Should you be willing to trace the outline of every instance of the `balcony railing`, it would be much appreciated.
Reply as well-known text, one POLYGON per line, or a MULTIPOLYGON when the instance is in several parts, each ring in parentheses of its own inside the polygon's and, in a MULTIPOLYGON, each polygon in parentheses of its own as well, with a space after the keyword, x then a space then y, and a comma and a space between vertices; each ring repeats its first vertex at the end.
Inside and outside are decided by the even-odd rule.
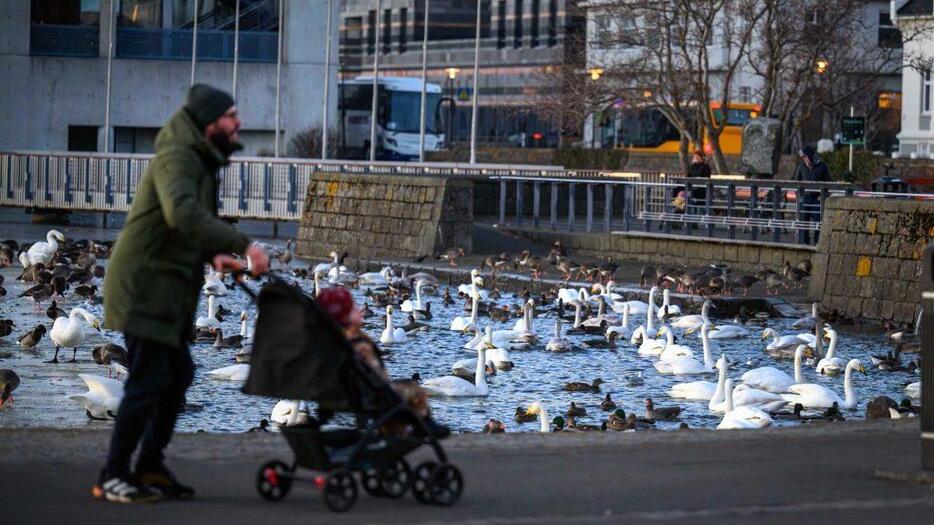
MULTIPOLYGON (((190 60, 192 51, 192 31, 185 29, 160 29, 123 27, 117 29, 116 58, 152 59, 157 60, 190 60)), ((274 32, 240 32, 239 61, 244 62, 275 63, 277 58, 278 34, 274 32)), ((220 31, 198 30, 197 60, 210 61, 233 61, 234 55, 235 33, 231 31, 220 31)))
POLYGON ((99 53, 99 27, 95 26, 69 25, 32 25, 30 32, 30 54, 38 56, 85 57, 97 57, 99 53))

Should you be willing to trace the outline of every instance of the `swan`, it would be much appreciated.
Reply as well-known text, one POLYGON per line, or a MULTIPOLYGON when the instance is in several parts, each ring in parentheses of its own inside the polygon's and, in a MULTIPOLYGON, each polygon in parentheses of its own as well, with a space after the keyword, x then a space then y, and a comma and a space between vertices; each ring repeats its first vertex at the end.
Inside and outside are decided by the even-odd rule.
POLYGON ((489 301, 489 293, 487 290, 479 289, 485 284, 478 269, 472 269, 470 273, 470 283, 466 284, 460 284, 458 287, 458 293, 469 296, 478 295, 480 300, 484 302, 489 301))
MULTIPOLYGON (((655 363, 654 365, 657 371, 663 374, 684 375, 709 374, 714 372, 714 364, 711 355, 708 336, 709 326, 705 324, 702 328, 702 336, 704 352, 703 359, 703 363, 690 356, 674 356, 669 358, 655 363)), ((664 350, 667 351, 671 345, 664 350)), ((666 332, 671 333, 666 328, 666 332)))
POLYGON ((87 386, 88 391, 84 393, 68 395, 67 398, 82 404, 85 408, 88 416, 94 419, 112 419, 116 417, 118 408, 124 394, 124 384, 118 380, 90 374, 77 374, 87 386))
MULTIPOLYGON (((623 296, 617 293, 612 292, 612 286, 615 285, 615 281, 609 280, 606 286, 600 283, 593 284, 591 288, 591 298, 594 299, 602 297, 611 308, 618 301, 623 301, 623 296)), ((625 303, 621 303, 620 309, 625 305, 625 303)))
POLYGON ((202 291, 204 295, 211 295, 222 296, 227 295, 228 291, 226 286, 223 282, 219 273, 210 272, 205 275, 204 279, 205 283, 202 287, 202 291))
POLYGON ((582 295, 586 298, 585 300, 589 299, 589 295, 586 294, 586 290, 583 288, 578 289, 570 288, 560 288, 557 293, 557 300, 567 304, 571 304, 579 300, 582 295))
POLYGON ((550 433, 551 431, 550 423, 547 411, 544 405, 540 400, 529 405, 526 410, 526 415, 533 415, 537 414, 539 416, 540 428, 540 433, 550 433))
POLYGON ((617 326, 608 326, 606 330, 606 335, 608 336, 612 333, 616 333, 620 339, 631 339, 632 333, 629 327, 630 309, 630 305, 626 304, 623 306, 622 317, 623 315, 621 325, 617 326))
POLYGON ((250 364, 236 364, 208 371, 207 375, 215 379, 245 382, 250 373, 250 364))
POLYGON ((741 377, 744 385, 774 393, 782 393, 787 392, 792 385, 802 383, 802 373, 801 368, 802 356, 813 357, 813 352, 805 344, 801 344, 795 349, 794 366, 794 376, 793 378, 783 371, 771 366, 760 367, 745 372, 741 377))
POLYGON ((65 239, 63 234, 56 230, 51 230, 47 233, 46 242, 39 241, 30 246, 25 257, 20 256, 21 263, 28 262, 24 267, 26 267, 41 263, 48 267, 59 247, 59 243, 64 243, 65 239))
POLYGON ((906 394, 911 398, 916 399, 921 399, 921 381, 916 381, 906 385, 905 390, 906 394))
POLYGON ((670 397, 683 399, 709 402, 715 393, 718 384, 726 380, 726 376, 727 366, 725 356, 721 356, 716 365, 719 375, 717 383, 705 381, 698 381, 686 383, 679 383, 672 386, 668 393, 670 397))
POLYGON ((660 321, 664 320, 667 316, 680 316, 681 310, 679 306, 670 304, 670 291, 666 287, 663 291, 663 306, 657 311, 657 316, 660 321))
POLYGON ((207 302, 207 315, 205 316, 198 317, 195 324, 196 328, 206 330, 215 330, 220 328, 220 323, 216 317, 216 311, 215 295, 208 295, 207 302))
POLYGON ((796 347, 800 344, 805 344, 812 348, 815 346, 816 339, 811 339, 801 336, 812 335, 808 334, 781 335, 772 328, 766 328, 763 332, 761 338, 763 341, 772 336, 773 341, 767 345, 766 350, 770 350, 774 351, 781 350, 786 350, 793 347, 796 347))
POLYGON ((386 266, 378 272, 366 272, 358 275, 358 286, 379 289, 387 288, 389 285, 389 278, 393 276, 393 271, 390 266, 386 266))
POLYGON ((592 327, 601 327, 608 322, 605 311, 606 299, 602 296, 597 296, 598 308, 597 316, 593 316, 577 324, 577 326, 592 327))
POLYGON ((522 304, 522 314, 521 318, 517 320, 513 327, 512 331, 523 332, 531 332, 528 328, 529 324, 529 310, 534 307, 534 302, 530 299, 522 304))
POLYGON ((654 297, 659 287, 654 286, 650 289, 649 296, 648 307, 646 311, 646 324, 638 327, 633 333, 631 337, 631 344, 635 345, 641 339, 643 342, 647 339, 654 339, 657 335, 658 331, 654 324, 655 319, 654 308, 654 297))
POLYGON ((727 379, 725 384, 726 392, 726 402, 725 413, 723 419, 716 429, 752 429, 763 428, 771 425, 773 421, 769 414, 761 409, 750 406, 740 406, 734 407, 733 400, 733 383, 732 379, 727 379))
POLYGON ((836 357, 835 353, 837 341, 837 332, 829 327, 825 327, 824 332, 828 335, 830 342, 825 357, 819 360, 816 366, 816 373, 828 375, 838 375, 846 367, 848 363, 846 359, 840 357, 836 357))
POLYGON ((708 335, 709 339, 730 339, 746 337, 750 333, 745 329, 736 325, 720 325, 710 331, 708 335))
POLYGON ((413 313, 416 319, 423 319, 426 317, 424 312, 425 306, 421 294, 424 282, 420 280, 416 284, 416 297, 415 301, 408 299, 403 302, 400 307, 401 312, 413 313))
POLYGON ((555 329, 553 338, 549 340, 545 347, 547 351, 556 352, 567 352, 573 350, 574 348, 570 341, 561 337, 561 320, 560 316, 556 316, 555 321, 555 329))
POLYGON ((688 333, 692 333, 700 328, 705 323, 709 323, 710 321, 708 316, 710 307, 717 308, 708 298, 702 305, 701 314, 685 315, 673 318, 669 322, 670 326, 681 329, 688 333))
POLYGON ((392 314, 393 310, 392 306, 387 306, 386 317, 386 326, 381 335, 380 342, 385 345, 389 345, 404 342, 407 338, 405 330, 401 327, 393 328, 392 319, 392 314))
POLYGON ((666 342, 659 356, 660 360, 665 361, 680 357, 693 357, 694 351, 685 345, 675 344, 672 331, 666 326, 659 327, 659 336, 664 332, 666 338, 666 342))
POLYGON ((320 263, 316 265, 313 269, 314 274, 321 273, 326 275, 332 268, 340 266, 340 255, 335 251, 333 251, 328 254, 328 257, 333 258, 332 262, 324 263, 320 263))
POLYGON ((792 328, 797 329, 811 329, 815 328, 818 316, 818 305, 815 301, 812 305, 811 314, 798 319, 792 324, 792 328))
POLYGON ((50 363, 58 363, 57 357, 61 347, 72 348, 74 353, 71 362, 74 362, 77 349, 81 344, 84 338, 82 327, 82 320, 92 327, 96 330, 100 331, 101 322, 92 314, 83 308, 73 308, 68 317, 59 317, 55 320, 52 328, 49 332, 49 336, 55 346, 55 354, 50 363))
POLYGON ((790 403, 800 403, 806 408, 830 408, 834 403, 851 411, 856 408, 857 402, 853 388, 853 380, 852 375, 854 370, 866 374, 865 369, 858 359, 851 359, 847 364, 845 371, 844 386, 844 399, 840 399, 839 395, 825 386, 811 383, 793 385, 788 389, 789 393, 782 396, 790 403))
MULTIPOLYGON (((780 395, 740 385, 740 387, 735 388, 733 393, 732 400, 734 406, 754 406, 762 409, 768 411, 778 410, 788 402, 780 395)), ((726 375, 720 377, 715 391, 708 404, 708 409, 713 412, 725 412, 726 404, 725 390, 726 382, 726 375)), ((723 367, 728 368, 728 364, 725 360, 725 357, 721 356, 723 367)))
POLYGON ((349 284, 357 282, 357 274, 342 264, 337 264, 328 270, 327 275, 328 282, 332 284, 349 284))
POLYGON ((455 317, 452 321, 449 329, 453 331, 459 331, 463 332, 469 324, 476 324, 478 319, 479 297, 477 294, 471 294, 471 314, 469 318, 461 316, 455 317))
POLYGON ((303 401, 295 400, 280 400, 273 408, 270 416, 270 420, 277 424, 284 426, 300 426, 309 423, 311 419, 309 413, 307 404, 303 401))
POLYGON ((456 376, 446 376, 428 379, 421 382, 420 386, 426 390, 428 395, 437 396, 457 397, 478 396, 485 396, 489 395, 489 390, 485 378, 485 362, 486 350, 485 345, 480 345, 477 350, 478 356, 475 373, 475 381, 473 385, 468 381, 456 376))
MULTIPOLYGON (((474 339, 464 345, 464 349, 475 350, 480 344, 486 344, 487 360, 493 362, 498 369, 502 370, 511 369, 514 365, 510 358, 508 351, 495 345, 495 341, 493 337, 492 325, 487 326, 485 332, 481 332, 479 328, 475 325, 469 325, 468 329, 473 330, 475 334, 474 339)), ((473 363, 474 359, 468 360, 473 363)))

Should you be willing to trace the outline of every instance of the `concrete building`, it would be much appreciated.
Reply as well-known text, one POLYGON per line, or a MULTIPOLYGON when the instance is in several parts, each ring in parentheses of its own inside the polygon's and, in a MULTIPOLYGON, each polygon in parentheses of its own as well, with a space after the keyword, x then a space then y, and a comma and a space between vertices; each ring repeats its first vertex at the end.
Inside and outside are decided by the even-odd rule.
MULTIPOLYGON (((196 81, 232 91, 236 0, 21 0, 5 3, 0 20, 0 139, 0 149, 103 151, 107 141, 112 152, 151 152, 156 131, 181 104, 191 80, 192 27, 195 4, 199 6, 196 81), (112 26, 114 30, 109 130, 105 129, 109 43, 112 26)), ((331 36, 326 35, 326 1, 284 0, 280 109, 280 152, 285 156, 289 140, 301 130, 321 127, 326 62, 330 64, 330 122, 336 123, 338 45, 331 45, 331 60, 325 60, 325 39, 337 42, 339 15, 338 0, 333 0, 331 36)), ((239 62, 236 94, 243 126, 244 154, 272 153, 275 144, 277 59, 279 22, 278 0, 240 0, 239 62)))
POLYGON ((934 65, 934 0, 910 0, 897 10, 896 25, 904 32, 918 33, 918 38, 906 43, 904 53, 904 67, 902 71, 901 131, 898 136, 900 156, 921 158, 928 157, 934 158, 934 127, 931 122, 934 115, 934 81, 931 76, 934 65))
MULTIPOLYGON (((527 137, 538 131, 544 135, 542 141, 557 140, 552 124, 538 118, 534 105, 535 97, 543 88, 545 76, 566 62, 568 31, 574 32, 577 22, 569 12, 570 0, 481 0, 481 25, 478 130, 478 141, 520 143, 523 131, 527 137)), ((380 74, 387 76, 421 76, 424 0, 381 0, 381 13, 376 13, 376 0, 345 0, 341 12, 341 52, 342 76, 347 79, 370 74, 376 48, 376 23, 380 24, 380 74)), ((429 0, 428 80, 441 85, 446 97, 455 100, 454 111, 447 102, 441 113, 446 118, 453 113, 454 142, 467 140, 470 132, 470 110, 477 4, 472 0, 429 0)))

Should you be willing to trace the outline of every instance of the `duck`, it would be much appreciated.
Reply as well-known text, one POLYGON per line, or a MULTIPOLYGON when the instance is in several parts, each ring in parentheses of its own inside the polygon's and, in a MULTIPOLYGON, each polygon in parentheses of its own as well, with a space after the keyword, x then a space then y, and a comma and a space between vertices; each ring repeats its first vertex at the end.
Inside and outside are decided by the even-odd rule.
POLYGON ((210 272, 205 275, 204 280, 205 281, 202 287, 202 294, 209 296, 227 296, 228 290, 222 279, 222 275, 218 272, 210 272))
POLYGON ((537 415, 540 423, 540 433, 551 433, 551 427, 546 408, 541 401, 537 401, 530 404, 526 410, 526 414, 532 416, 537 415))
POLYGON ((741 377, 744 384, 754 388, 778 394, 787 392, 790 387, 795 384, 803 383, 801 366, 803 357, 812 358, 814 353, 810 348, 803 344, 799 344, 795 351, 794 358, 794 378, 783 371, 771 366, 766 366, 753 369, 745 372, 741 377))
POLYGON ((413 313, 409 313, 407 317, 407 323, 401 327, 408 334, 413 334, 417 332, 424 331, 428 331, 430 327, 429 325, 416 321, 416 317, 413 313))
POLYGON ((35 348, 41 340, 43 336, 47 332, 47 328, 40 323, 31 330, 27 332, 18 339, 17 345, 27 349, 35 348))
POLYGON ((0 337, 5 337, 10 335, 15 327, 13 320, 7 319, 0 319, 0 337))
POLYGON ((691 375, 710 374, 714 373, 714 363, 711 356, 710 348, 706 333, 709 329, 709 325, 705 325, 702 329, 703 345, 704 352, 703 359, 703 363, 688 355, 671 355, 665 358, 665 352, 669 351, 672 345, 666 346, 666 350, 662 352, 663 359, 655 363, 654 366, 659 373, 677 375, 691 375))
POLYGON ((694 401, 702 401, 709 402, 714 395, 719 384, 725 382, 727 369, 728 369, 725 356, 721 356, 715 365, 718 370, 718 382, 698 381, 683 383, 679 383, 672 386, 668 393, 669 397, 694 401))
POLYGON ((505 424, 501 421, 494 418, 490 418, 484 425, 482 432, 485 434, 506 433, 506 428, 505 424))
POLYGON ((93 314, 82 308, 73 308, 68 317, 60 317, 55 320, 52 328, 49 332, 49 336, 55 346, 55 354, 52 360, 48 361, 50 363, 58 363, 58 354, 61 347, 73 348, 73 359, 69 362, 76 362, 76 357, 77 347, 80 346, 84 338, 82 327, 82 320, 96 330, 100 332, 101 323, 93 314))
POLYGON ((477 294, 470 294, 471 306, 471 313, 470 317, 456 316, 452 321, 449 330, 464 332, 469 324, 477 325, 479 304, 480 296, 477 294))
POLYGON ((280 400, 273 408, 269 419, 280 426, 291 427, 308 425, 311 421, 311 416, 306 402, 298 400, 280 400))
POLYGON ((601 338, 584 340, 582 344, 590 348, 607 349, 616 349, 616 341, 619 336, 619 333, 615 331, 608 331, 605 337, 601 338))
POLYGON ((617 405, 611 398, 610 393, 607 393, 605 397, 600 406, 602 411, 609 411, 617 409, 617 405))
POLYGON ((555 418, 556 422, 556 427, 562 428, 563 431, 578 432, 584 432, 602 430, 606 428, 602 425, 594 425, 577 423, 576 416, 569 414, 568 413, 566 422, 561 422, 561 416, 555 418))
POLYGON ((527 409, 520 406, 516 408, 514 416, 514 420, 518 423, 526 423, 534 421, 538 419, 537 413, 529 413, 527 409))
POLYGON ((782 396, 790 403, 800 403, 807 408, 829 408, 835 403, 849 410, 854 410, 857 406, 857 401, 853 387, 853 372, 859 372, 865 374, 866 372, 859 359, 851 359, 847 364, 844 375, 844 400, 838 394, 825 386, 811 383, 797 384, 790 386, 787 393, 782 396))
POLYGON ((95 362, 100 365, 108 365, 112 363, 119 363, 125 366, 129 363, 129 358, 127 350, 122 346, 112 343, 96 346, 92 350, 92 357, 95 362))
MULTIPOLYGON (((473 382, 473 376, 477 363, 477 358, 470 358, 457 361, 452 366, 452 374, 468 381, 473 382)), ((484 369, 487 376, 496 374, 496 367, 492 360, 487 359, 484 369)))
POLYGON ((587 415, 587 412, 585 408, 577 405, 573 400, 570 404, 569 408, 566 413, 567 416, 572 417, 582 417, 587 415))
POLYGON ((212 294, 207 297, 207 315, 205 316, 198 317, 195 324, 196 328, 203 330, 215 330, 220 328, 220 323, 217 318, 217 310, 215 300, 215 296, 212 294))
POLYGON ((385 345, 390 345, 400 343, 406 341, 407 337, 405 330, 400 327, 393 328, 392 318, 393 306, 386 306, 386 324, 385 328, 381 334, 380 342, 385 345))
POLYGON ((668 324, 673 327, 680 329, 688 333, 692 333, 698 330, 705 323, 711 322, 708 316, 710 307, 716 308, 712 301, 708 299, 703 302, 701 309, 701 314, 683 315, 669 320, 668 324))
POLYGON ((825 357, 819 360, 815 368, 817 373, 825 375, 839 375, 847 365, 848 361, 844 358, 835 356, 835 352, 837 343, 837 331, 828 326, 824 328, 824 332, 828 337, 830 341, 825 357))
POLYGON ((731 429, 751 429, 764 428, 769 426, 774 422, 768 413, 761 409, 753 406, 746 405, 734 407, 733 398, 733 379, 727 379, 725 384, 726 392, 726 404, 723 418, 717 428, 718 430, 731 429))
POLYGON ((569 340, 562 337, 561 332, 561 317, 555 317, 555 324, 554 335, 546 344, 545 349, 552 352, 561 353, 570 351, 576 349, 569 340))
POLYGON ((682 312, 679 306, 670 304, 670 292, 668 288, 663 289, 663 303, 658 311, 657 316, 660 321, 664 321, 668 316, 680 316, 682 312))
POLYGON ((566 383, 563 388, 566 391, 600 393, 600 384, 604 384, 604 381, 600 378, 595 378, 592 383, 578 382, 574 382, 566 383))
POLYGON ((215 379, 244 382, 248 378, 250 370, 250 364, 235 364, 232 365, 212 370, 206 373, 208 376, 215 379))
POLYGON ((65 236, 60 232, 53 229, 47 233, 45 242, 39 241, 31 245, 29 249, 25 252, 25 258, 21 253, 20 262, 24 264, 24 268, 40 263, 48 267, 59 247, 59 243, 65 243, 65 236))
POLYGON ((215 339, 213 344, 213 348, 233 348, 238 349, 242 347, 243 339, 243 335, 237 334, 225 338, 222 329, 218 328, 215 332, 215 339))
POLYGON ((8 401, 11 406, 14 401, 12 394, 18 387, 21 381, 19 376, 12 369, 0 369, 0 408, 2 408, 8 401))
POLYGON ((67 395, 67 398, 83 405, 89 418, 101 420, 115 419, 119 405, 124 395, 124 384, 118 380, 91 374, 77 374, 87 386, 88 391, 80 394, 67 395))
POLYGON ((422 381, 420 386, 431 396, 460 397, 484 397, 489 395, 489 389, 485 379, 486 373, 485 367, 486 359, 486 349, 484 345, 480 345, 477 350, 478 356, 475 372, 474 384, 457 376, 447 376, 432 378, 422 381))
POLYGON ((673 421, 678 419, 683 409, 678 406, 655 407, 652 398, 646 398, 644 403, 646 410, 646 420, 650 422, 659 421, 673 421))

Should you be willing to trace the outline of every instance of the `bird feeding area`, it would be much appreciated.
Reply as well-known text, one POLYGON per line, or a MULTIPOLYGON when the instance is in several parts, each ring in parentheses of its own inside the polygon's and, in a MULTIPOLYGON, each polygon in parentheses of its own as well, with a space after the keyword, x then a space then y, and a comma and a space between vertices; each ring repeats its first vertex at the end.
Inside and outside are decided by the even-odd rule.
MULTIPOLYGON (((703 364, 703 332, 707 333, 711 361, 727 362, 723 380, 732 380, 735 403, 740 401, 744 372, 769 365, 794 378, 795 343, 781 351, 767 351, 767 346, 788 336, 810 330, 792 328, 794 319, 755 317, 747 322, 716 318, 716 309, 708 310, 712 326, 687 334, 678 321, 668 319, 664 331, 656 315, 648 333, 655 333, 658 343, 632 344, 626 333, 611 337, 575 329, 574 306, 569 303, 555 342, 556 299, 528 301, 509 293, 489 295, 494 281, 484 274, 476 287, 464 282, 465 297, 458 297, 458 286, 450 287, 450 302, 443 299, 447 285, 417 286, 405 279, 388 279, 408 287, 409 305, 430 304, 431 319, 420 319, 412 326, 406 306, 398 303, 388 314, 393 326, 381 347, 390 376, 409 379, 415 373, 436 392, 462 395, 430 397, 433 417, 456 431, 481 431, 491 418, 503 421, 507 432, 539 432, 559 416, 567 423, 570 404, 575 403, 574 424, 598 428, 617 408, 645 419, 650 399, 655 413, 667 415, 639 428, 676 429, 683 423, 692 428, 715 428, 722 424, 725 399, 719 402, 719 411, 711 411, 709 402, 674 398, 669 394, 686 390, 678 384, 704 381, 717 385, 719 368, 687 368, 691 375, 663 373, 683 369, 684 361, 674 367, 664 363, 691 355, 703 364), (474 378, 478 350, 467 346, 489 339, 482 352, 492 366, 484 367, 483 388, 445 380, 455 366, 468 377, 474 378), (521 424, 516 419, 517 407, 535 407, 521 424), (742 334, 730 339, 708 338, 717 330, 742 334), (491 320, 488 312, 505 306, 511 314, 491 320), (469 295, 478 296, 476 321, 470 324, 474 302, 469 295), (515 327, 528 332, 515 338, 515 327)), ((106 410, 86 410, 85 398, 67 397, 85 394, 89 387, 81 376, 109 378, 92 380, 96 403, 115 406, 120 394, 120 367, 99 365, 92 359, 91 348, 108 343, 124 344, 119 333, 95 330, 82 314, 73 317, 82 333, 75 362, 69 362, 72 348, 62 348, 58 363, 47 363, 56 351, 48 334, 29 350, 15 342, 39 324, 54 327, 46 312, 50 297, 36 307, 31 299, 17 297, 30 286, 17 280, 22 268, 0 268, 8 294, 0 300, 0 318, 13 321, 12 333, 0 339, 0 369, 14 370, 21 381, 14 394, 15 403, 0 410, 0 427, 108 428, 112 423, 106 410)), ((215 338, 190 345, 197 370, 178 424, 179 431, 243 432, 270 418, 278 401, 241 394, 244 368, 215 372, 236 363, 236 340, 218 344, 215 338)), ((883 394, 898 402, 909 396, 905 385, 919 381, 915 372, 883 370, 871 358, 894 350, 885 334, 834 325, 835 354, 841 361, 834 375, 818 374, 816 359, 801 356, 801 382, 821 387, 800 397, 836 395, 843 403, 839 408, 846 419, 864 419, 867 402, 883 394), (858 359, 861 365, 843 374, 852 359, 858 359), (850 376, 850 394, 845 393, 845 377, 850 376)), ((217 324, 226 338, 245 329, 247 337, 258 312, 247 296, 227 279, 224 294, 203 295, 198 316, 207 317, 208 308, 227 312, 217 324)), ((359 307, 369 304, 366 332, 379 342, 387 326, 387 307, 376 305, 382 292, 363 285, 349 288, 359 307)), ((104 320, 103 305, 67 291, 55 301, 63 313, 82 308, 91 317, 104 320)), ((597 313, 599 300, 588 292, 568 290, 548 296, 580 300, 597 313)), ((628 331, 646 330, 646 312, 630 314, 628 331)), ((619 323, 623 316, 614 309, 614 299, 604 296, 608 324, 619 323)), ((315 280, 284 273, 310 295, 314 293, 315 280)), ((772 396, 759 405, 769 410, 792 410, 772 396)), ((773 418, 773 426, 804 424, 798 419, 773 418)), ((803 415, 820 415, 825 409, 805 407, 803 415)), ((216 293, 223 288, 209 277, 208 289, 216 293)), ((331 286, 326 273, 318 277, 318 286, 331 286)), ((918 355, 906 353, 900 358, 905 366, 918 355)), ((291 268, 315 266, 294 260, 291 268)), ((351 281, 349 273, 341 273, 340 280, 351 281)), ((95 278, 92 282, 101 289, 103 279, 95 278)), ((661 292, 654 299, 661 305, 661 292)))

